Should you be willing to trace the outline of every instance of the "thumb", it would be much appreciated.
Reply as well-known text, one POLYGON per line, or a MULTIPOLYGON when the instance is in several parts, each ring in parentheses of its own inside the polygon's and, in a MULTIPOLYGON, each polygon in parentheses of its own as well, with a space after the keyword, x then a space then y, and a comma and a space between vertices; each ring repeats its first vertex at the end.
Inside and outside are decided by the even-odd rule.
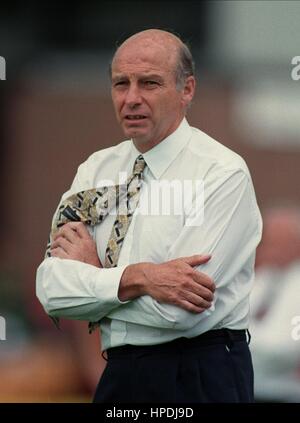
POLYGON ((184 257, 180 259, 192 267, 197 266, 203 264, 209 261, 211 257, 211 255, 191 255, 193 256, 185 257, 184 257))

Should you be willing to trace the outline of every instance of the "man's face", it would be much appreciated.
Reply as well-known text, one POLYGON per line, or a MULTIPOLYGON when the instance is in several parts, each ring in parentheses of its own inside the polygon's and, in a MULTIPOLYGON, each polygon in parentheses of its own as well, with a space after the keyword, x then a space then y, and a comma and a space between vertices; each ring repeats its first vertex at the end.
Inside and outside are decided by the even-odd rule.
POLYGON ((174 49, 168 52, 166 48, 156 43, 145 43, 137 41, 120 48, 112 64, 112 98, 117 118, 126 136, 133 139, 140 152, 145 152, 157 144, 174 131, 178 126, 184 116, 186 105, 190 101, 185 86, 180 91, 176 89, 175 71, 176 61, 176 53, 174 49))

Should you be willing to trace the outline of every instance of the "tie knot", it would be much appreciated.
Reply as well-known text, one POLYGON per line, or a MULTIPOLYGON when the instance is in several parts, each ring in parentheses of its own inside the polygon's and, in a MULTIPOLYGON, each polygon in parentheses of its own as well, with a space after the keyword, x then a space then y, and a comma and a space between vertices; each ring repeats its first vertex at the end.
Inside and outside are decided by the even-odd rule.
POLYGON ((133 174, 136 175, 141 175, 144 170, 146 163, 142 155, 140 155, 136 158, 133 169, 133 174))

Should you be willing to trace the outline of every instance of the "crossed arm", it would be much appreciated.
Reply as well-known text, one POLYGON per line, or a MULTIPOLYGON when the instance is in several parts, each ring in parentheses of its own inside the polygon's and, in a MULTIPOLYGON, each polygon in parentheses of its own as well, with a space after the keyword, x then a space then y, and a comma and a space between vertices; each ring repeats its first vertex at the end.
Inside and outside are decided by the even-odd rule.
MULTIPOLYGON (((120 301, 125 302, 144 295, 149 295, 156 300, 165 303, 173 304, 193 313, 200 313, 211 306, 215 287, 213 279, 193 268, 205 263, 210 259, 210 255, 194 255, 192 256, 171 260, 161 264, 147 263, 142 263, 130 265, 126 267, 121 277, 118 293, 118 297, 120 301)), ((103 267, 99 259, 95 243, 84 224, 80 222, 70 222, 62 227, 55 236, 51 249, 51 255, 58 258, 75 260, 101 268, 103 267)))
MULTIPOLYGON (((52 245, 52 258, 45 260, 38 269, 37 286, 37 294, 48 313, 53 316, 97 321, 104 317, 161 328, 188 328, 198 323, 209 313, 213 312, 214 294, 215 287, 222 289, 230 286, 247 261, 252 260, 255 249, 261 237, 261 223, 251 183, 242 171, 227 176, 207 193, 204 223, 196 228, 184 227, 175 243, 170 250, 165 262, 160 264, 148 263, 141 263, 109 269, 101 268, 94 242, 83 224, 71 223, 60 230, 52 245), (204 252, 212 256, 199 256, 197 252, 204 252)), ((230 295, 227 300, 232 302, 232 309, 238 304, 236 295, 230 295)), ((247 295, 249 283, 239 288, 245 291, 238 295, 247 295)))

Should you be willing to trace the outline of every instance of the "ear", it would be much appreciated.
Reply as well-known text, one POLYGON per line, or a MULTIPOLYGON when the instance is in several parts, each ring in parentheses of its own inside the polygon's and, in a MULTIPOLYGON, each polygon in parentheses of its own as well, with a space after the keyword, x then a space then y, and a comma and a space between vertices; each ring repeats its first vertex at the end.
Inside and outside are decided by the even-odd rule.
POLYGON ((185 108, 186 107, 187 107, 192 100, 195 92, 196 82, 194 76, 190 76, 186 79, 182 92, 182 102, 185 108))

